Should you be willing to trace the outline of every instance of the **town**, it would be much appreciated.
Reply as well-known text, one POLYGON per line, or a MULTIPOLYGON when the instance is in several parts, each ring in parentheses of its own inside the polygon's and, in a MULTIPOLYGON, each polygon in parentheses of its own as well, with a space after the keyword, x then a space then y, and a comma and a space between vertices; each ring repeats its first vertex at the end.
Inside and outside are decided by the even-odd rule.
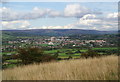
POLYGON ((33 47, 38 47, 42 48, 46 47, 51 48, 56 48, 71 47, 82 47, 80 46, 84 47, 86 46, 93 47, 97 47, 95 46, 100 47, 109 46, 113 46, 116 44, 111 44, 104 40, 81 40, 77 39, 73 40, 68 37, 61 36, 63 37, 51 37, 39 39, 39 38, 30 39, 32 38, 23 39, 17 38, 19 39, 8 41, 4 41, 3 44, 2 51, 4 52, 13 51, 18 48, 26 45, 32 45, 33 43, 33 47))
MULTIPOLYGON (((43 61, 47 61, 51 60, 51 57, 53 57, 52 59, 59 61, 60 60, 77 59, 79 59, 83 57, 90 52, 91 53, 95 56, 103 56, 108 55, 117 54, 117 41, 116 39, 118 35, 116 34, 104 34, 100 35, 96 34, 70 34, 60 35, 56 33, 55 35, 51 33, 49 35, 45 33, 42 36, 41 33, 33 33, 29 34, 24 31, 23 32, 23 33, 15 31, 3 31, 2 36, 2 49, 1 47, 2 53, 0 53, 2 55, 3 69, 8 68, 15 67, 22 64, 22 60, 18 57, 17 57, 21 52, 23 56, 28 55, 24 58, 28 58, 30 56, 26 53, 27 49, 28 51, 30 50, 29 48, 35 49, 34 53, 36 53, 35 55, 37 55, 37 52, 36 50, 41 49, 38 51, 41 51, 38 56, 43 52, 46 57, 44 57, 41 59, 39 59, 43 61), (44 59, 44 58, 48 58, 49 59, 44 59), (22 49, 22 51, 18 51, 22 49), (92 51, 88 51, 91 49, 92 51)), ((48 31, 50 30, 45 30, 48 31)), ((29 51, 28 53, 30 54, 29 51)), ((90 54, 89 56, 91 56, 90 54)), ((34 58, 33 56, 32 58, 34 58)), ((33 54, 33 51, 32 52, 33 54)))

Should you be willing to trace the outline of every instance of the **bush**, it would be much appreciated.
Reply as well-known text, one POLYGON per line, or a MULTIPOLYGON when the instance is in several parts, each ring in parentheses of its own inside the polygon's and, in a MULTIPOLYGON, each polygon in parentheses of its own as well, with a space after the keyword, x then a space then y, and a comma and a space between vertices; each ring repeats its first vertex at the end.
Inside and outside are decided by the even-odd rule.
POLYGON ((56 59, 54 57, 48 54, 45 54, 43 50, 39 48, 35 47, 28 47, 24 48, 19 48, 18 51, 18 55, 19 59, 23 60, 22 61, 22 64, 26 64, 24 65, 28 64, 42 62, 46 62, 56 59))
POLYGON ((68 59, 72 59, 72 56, 69 56, 68 59))
POLYGON ((74 53, 82 53, 80 52, 82 51, 78 50, 74 53))
POLYGON ((56 59, 58 59, 59 53, 59 51, 58 51, 52 56, 56 59))
POLYGON ((86 57, 84 58, 93 57, 91 58, 95 57, 99 57, 101 55, 99 54, 93 50, 92 49, 88 49, 88 51, 86 52, 81 54, 81 57, 86 57))

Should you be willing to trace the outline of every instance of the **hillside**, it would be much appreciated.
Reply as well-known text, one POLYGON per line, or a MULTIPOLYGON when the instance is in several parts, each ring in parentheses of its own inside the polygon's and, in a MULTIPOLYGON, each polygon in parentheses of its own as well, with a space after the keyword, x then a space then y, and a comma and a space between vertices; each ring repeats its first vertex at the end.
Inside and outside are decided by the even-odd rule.
POLYGON ((37 65, 35 64, 26 66, 16 67, 17 68, 3 70, 3 80, 117 80, 118 78, 118 57, 116 56, 108 56, 104 57, 91 59, 86 59, 70 60, 66 61, 66 60, 58 62, 45 63, 37 65))
POLYGON ((102 31, 92 30, 88 30, 74 29, 35 29, 33 30, 2 30, 2 33, 5 34, 13 36, 35 36, 33 35, 38 36, 66 36, 80 34, 115 34, 118 32, 116 31, 102 31))

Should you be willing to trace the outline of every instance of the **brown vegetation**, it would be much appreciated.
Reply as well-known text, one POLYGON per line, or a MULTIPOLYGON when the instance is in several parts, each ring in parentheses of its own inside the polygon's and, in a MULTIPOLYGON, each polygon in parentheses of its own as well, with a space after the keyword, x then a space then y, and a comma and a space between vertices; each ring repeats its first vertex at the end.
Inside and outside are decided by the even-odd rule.
POLYGON ((17 67, 16 68, 3 70, 3 80, 117 80, 118 78, 118 56, 115 56, 111 55, 113 56, 108 56, 96 58, 81 59, 75 60, 69 60, 67 61, 65 60, 58 62, 45 63, 35 64, 28 65, 17 67))

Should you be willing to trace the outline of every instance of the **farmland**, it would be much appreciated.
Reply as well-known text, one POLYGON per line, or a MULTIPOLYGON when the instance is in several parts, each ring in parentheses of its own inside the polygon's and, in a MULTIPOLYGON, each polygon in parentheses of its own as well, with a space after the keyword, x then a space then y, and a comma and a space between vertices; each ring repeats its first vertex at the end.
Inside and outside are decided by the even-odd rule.
MULTIPOLYGON (((66 59, 70 57, 70 55, 73 59, 77 59, 81 57, 81 54, 87 51, 87 49, 79 49, 73 48, 75 49, 59 49, 47 50, 43 51, 47 54, 53 55, 57 53, 58 53, 58 58, 62 60, 62 59, 66 59), (67 53, 71 52, 71 54, 69 54, 67 53)), ((5 68, 12 68, 17 66, 18 61, 21 62, 21 60, 11 59, 10 60, 6 60, 7 63, 11 63, 6 65, 5 64, 5 68)), ((117 47, 110 47, 104 48, 106 47, 102 48, 93 48, 93 50, 103 50, 101 51, 105 50, 110 51, 117 50, 117 47)), ((5 54, 14 54, 17 52, 8 52, 6 53, 2 53, 5 54)), ((103 52, 99 52, 99 54, 106 54, 103 52)), ((4 55, 3 54, 3 56, 4 56, 4 55)))
POLYGON ((118 36, 114 34, 96 35, 81 34, 75 35, 63 35, 65 36, 57 35, 56 36, 50 35, 37 35, 31 34, 30 36, 27 32, 26 34, 23 30, 23 34, 25 35, 20 35, 19 30, 18 33, 13 31, 3 31, 2 44, 2 53, 0 53, 3 57, 3 68, 8 68, 15 67, 19 65, 21 61, 20 59, 18 60, 11 57, 17 54, 18 54, 18 50, 19 48, 23 48, 28 46, 33 47, 37 47, 43 50, 45 54, 50 54, 48 55, 54 56, 55 54, 59 56, 57 56, 58 61, 60 60, 64 60, 70 58, 74 59, 78 59, 81 58, 81 54, 85 53, 90 49, 94 50, 96 52, 101 55, 106 55, 117 54, 117 41, 115 40, 117 37, 118 36), (108 40, 109 39, 111 40, 108 40))
MULTIPOLYGON (((80 49, 82 50, 78 49, 59 49, 55 50, 45 51, 46 53, 53 54, 57 52, 57 51, 61 51, 59 53, 59 57, 62 58, 66 57, 66 59, 69 55, 66 54, 66 52, 71 51, 73 52, 72 56, 76 58, 77 56, 79 58, 81 54, 82 53, 87 51, 87 49, 80 49), (78 50, 80 50, 81 53, 74 53, 78 50)), ((117 47, 110 47, 104 48, 106 47, 102 48, 91 48, 94 50, 117 50, 117 47)))
MULTIPOLYGON (((53 54, 57 52, 58 51, 60 51, 62 54, 62 51, 64 55, 65 53, 63 52, 70 51, 74 52, 78 50, 78 49, 74 48, 76 49, 68 49, 64 48, 66 49, 57 49, 49 50, 45 50, 45 53, 53 54)), ((97 47, 99 48, 91 48, 94 50, 117 50, 119 48, 115 47, 105 47, 101 48, 97 47)), ((1 52, 0 55, 9 54, 15 54, 17 52, 1 52)), ((87 51, 87 49, 79 49, 82 53, 83 52, 87 51)))

